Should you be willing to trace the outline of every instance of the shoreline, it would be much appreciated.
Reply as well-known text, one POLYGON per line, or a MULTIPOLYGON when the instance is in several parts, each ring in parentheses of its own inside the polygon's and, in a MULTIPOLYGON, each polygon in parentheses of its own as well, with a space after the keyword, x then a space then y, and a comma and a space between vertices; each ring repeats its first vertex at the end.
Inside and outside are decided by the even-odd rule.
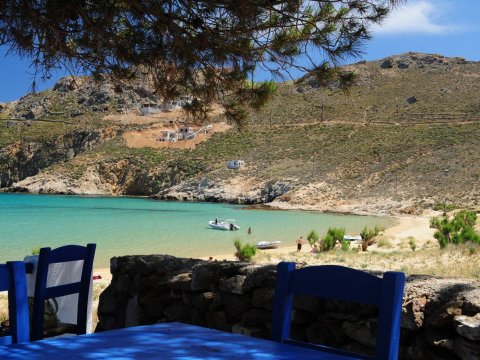
MULTIPOLYGON (((414 237, 420 245, 423 242, 433 239, 433 229, 429 228, 429 218, 433 215, 437 215, 440 213, 431 211, 428 215, 426 210, 423 215, 412 215, 400 214, 392 215, 381 212, 372 211, 367 214, 349 211, 340 206, 336 211, 331 211, 323 208, 324 204, 311 205, 307 204, 291 204, 279 201, 272 201, 274 202, 247 206, 241 205, 242 210, 257 209, 263 211, 302 211, 316 213, 343 215, 365 216, 368 215, 391 219, 393 223, 383 232, 382 237, 389 239, 396 245, 400 243, 404 239, 410 236, 414 237)), ((256 251, 259 254, 264 254, 263 259, 261 255, 257 261, 267 260, 271 257, 275 257, 289 254, 296 251, 295 238, 283 240, 282 246, 277 249, 261 250, 256 251)), ((54 196, 88 198, 121 198, 142 199, 147 201, 178 202, 178 201, 158 200, 143 196, 129 196, 91 195, 39 194, 45 196, 54 196)), ((211 257, 217 260, 236 260, 233 247, 225 253, 225 249, 219 251, 214 249, 210 253, 206 253, 205 256, 196 256, 200 259, 207 260, 211 257)), ((101 275, 103 280, 96 280, 95 283, 103 283, 111 281, 111 275, 109 269, 108 261, 94 268, 94 275, 101 275)), ((310 245, 307 243, 303 245, 302 253, 310 251, 310 245)), ((3 193, 1 195, 24 195, 28 196, 33 194, 3 193)), ((257 238, 254 242, 254 246, 259 241, 270 240, 265 238, 257 238)), ((199 202, 195 201, 190 203, 201 203, 220 204, 220 202, 199 202)), ((147 247, 143 253, 151 253, 147 247)), ((369 250, 376 250, 374 245, 369 250)), ((353 232, 348 235, 359 235, 353 232)), ((110 257, 117 256, 113 253, 110 257)), ((379 251, 385 251, 382 247, 379 251)), ((376 210, 373 206, 371 210, 376 210)), ((189 203, 189 201, 179 201, 185 202, 189 203)), ((249 243, 253 243, 252 239, 249 243)))
MULTIPOLYGON (((428 241, 434 240, 433 234, 435 230, 430 228, 430 216, 425 216, 399 215, 397 216, 389 216, 397 222, 397 223, 383 231, 381 235, 383 239, 387 239, 396 245, 404 241, 410 237, 414 238, 422 245, 428 241)), ((277 258, 298 251, 295 242, 296 239, 292 239, 291 245, 283 246, 276 249, 257 250, 257 254, 273 255, 277 258)), ((231 261, 236 259, 233 253, 212 255, 213 260, 221 261, 224 260, 231 261)), ((308 242, 305 242, 302 247, 301 253, 306 253, 311 251, 308 242)), ((378 247, 375 245, 369 246, 369 251, 379 251, 378 247)), ((200 259, 209 260, 209 257, 200 257, 200 259)))
POLYGON ((85 193, 81 194, 73 193, 44 193, 24 191, 12 191, 10 187, 0 189, 0 195, 24 195, 57 196, 87 198, 126 198, 150 200, 154 201, 165 202, 195 203, 218 204, 226 204, 230 205, 243 206, 245 210, 280 211, 297 211, 314 212, 327 214, 384 217, 390 217, 394 218, 406 216, 420 216, 418 217, 437 215, 442 212, 426 209, 420 214, 409 215, 400 211, 400 208, 389 208, 388 211, 381 207, 377 207, 375 203, 368 207, 367 202, 358 201, 347 204, 339 202, 328 204, 323 204, 293 203, 281 201, 275 199, 270 203, 245 204, 228 201, 207 201, 167 199, 161 199, 153 195, 136 195, 98 194, 93 194, 85 193))
MULTIPOLYGON (((348 209, 341 206, 334 210, 327 206, 322 205, 300 204, 291 204, 286 202, 274 201, 269 203, 248 205, 240 204, 235 205, 245 206, 244 210, 281 211, 300 211, 342 215, 367 216, 386 217, 391 219, 395 222, 392 226, 385 229, 381 236, 397 245, 405 239, 412 237, 416 239, 421 244, 433 239, 434 230, 429 228, 431 216, 438 216, 439 212, 431 210, 427 210, 421 215, 393 214, 389 214, 374 208, 369 211, 348 209)), ((99 194, 85 194, 81 195, 75 194, 43 194, 21 193, 19 194, 32 195, 79 197, 94 198, 128 198, 149 200, 167 202, 177 202, 210 203, 214 204, 227 202, 182 201, 172 200, 161 200, 148 196, 115 195, 99 194)), ((258 250, 257 254, 264 254, 263 258, 272 258, 273 262, 277 259, 296 251, 295 239, 292 239, 291 245, 284 244, 280 247, 276 249, 258 250)), ((93 275, 101 275, 101 279, 95 280, 95 284, 109 284, 112 276, 108 267, 98 267, 93 269, 93 275)), ((235 261, 234 250, 229 253, 213 253, 209 256, 197 257, 200 259, 209 261, 210 256, 213 260, 220 261, 224 260, 231 261, 235 261)), ((303 245, 301 253, 306 253, 310 252, 310 245, 307 243, 303 245)), ((383 249, 378 249, 376 245, 369 247, 369 251, 378 250, 383 251, 383 249)), ((4 194, 18 194, 20 193, 2 192, 4 194)), ((363 205, 358 203, 359 206, 363 205)))
MULTIPOLYGON (((286 202, 282 202, 272 201, 274 202, 260 204, 246 205, 245 211, 246 210, 279 211, 292 211, 313 212, 327 214, 339 215, 364 216, 387 217, 400 217, 405 214, 395 213, 388 214, 382 211, 370 211, 356 210, 343 209, 332 209, 328 207, 324 207, 320 206, 305 204, 291 204, 286 202)), ((416 216, 422 216, 421 214, 416 216)))
MULTIPOLYGON (((415 239, 419 245, 424 245, 426 242, 434 240, 433 236, 434 230, 430 228, 430 216, 406 215, 398 215, 394 216, 390 216, 396 223, 392 226, 385 229, 380 237, 389 241, 394 245, 398 245, 411 237, 415 239)), ((295 242, 296 239, 292 239, 291 245, 285 244, 277 249, 257 250, 257 255, 265 255, 261 258, 268 258, 263 262, 276 263, 278 259, 286 256, 291 253, 296 253, 297 248, 295 242)), ((228 253, 213 254, 209 256, 199 257, 197 259, 207 260, 211 257, 213 261, 233 261, 237 260, 232 247, 232 252, 228 253)), ((93 275, 101 275, 102 279, 97 281, 96 284, 105 283, 110 283, 112 275, 109 268, 94 268, 93 275)), ((376 251, 384 252, 389 250, 380 249, 376 244, 369 247, 369 252, 376 251)), ((301 252, 303 254, 309 253, 311 249, 307 241, 303 246, 301 252)))

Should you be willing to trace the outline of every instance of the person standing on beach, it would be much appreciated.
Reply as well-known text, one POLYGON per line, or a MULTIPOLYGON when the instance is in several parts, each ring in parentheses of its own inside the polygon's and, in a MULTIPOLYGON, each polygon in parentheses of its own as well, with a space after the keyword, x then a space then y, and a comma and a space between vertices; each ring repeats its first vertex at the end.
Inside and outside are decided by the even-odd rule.
POLYGON ((296 240, 297 248, 297 252, 300 252, 303 244, 304 242, 303 238, 301 236, 300 238, 296 240))

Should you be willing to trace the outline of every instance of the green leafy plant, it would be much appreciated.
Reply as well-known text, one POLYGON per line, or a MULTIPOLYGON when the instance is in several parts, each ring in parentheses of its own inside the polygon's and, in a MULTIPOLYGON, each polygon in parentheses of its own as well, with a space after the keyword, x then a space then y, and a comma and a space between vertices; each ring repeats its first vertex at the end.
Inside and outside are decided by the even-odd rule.
POLYGON ((341 250, 344 251, 349 251, 350 249, 350 241, 342 239, 341 244, 341 250))
POLYGON ((447 212, 454 210, 457 207, 453 204, 443 203, 437 203, 433 205, 432 209, 436 211, 443 211, 444 213, 447 212))
POLYGON ((244 261, 249 262, 255 256, 256 252, 256 247, 253 245, 247 243, 243 244, 239 238, 235 238, 233 243, 236 250, 235 254, 234 254, 240 261, 244 261))
POLYGON ((375 237, 379 234, 381 230, 380 228, 376 226, 372 229, 369 229, 366 225, 360 234, 362 238, 362 251, 367 251, 368 247, 374 244, 376 240, 375 237))
POLYGON ((442 249, 443 249, 449 244, 459 244, 467 242, 480 243, 480 235, 474 228, 476 222, 477 214, 473 211, 463 210, 458 212, 451 218, 445 214, 441 217, 432 217, 430 223, 430 227, 438 230, 433 234, 442 249))
POLYGON ((311 230, 307 237, 307 239, 311 247, 313 248, 315 244, 317 244, 319 241, 319 237, 318 233, 314 230, 311 230))
POLYGON ((343 228, 329 228, 326 234, 321 243, 320 249, 323 251, 328 251, 334 248, 337 241, 342 243, 345 233, 345 229, 343 228))
POLYGON ((409 245, 412 251, 415 251, 416 249, 416 242, 415 238, 411 237, 409 239, 409 245))

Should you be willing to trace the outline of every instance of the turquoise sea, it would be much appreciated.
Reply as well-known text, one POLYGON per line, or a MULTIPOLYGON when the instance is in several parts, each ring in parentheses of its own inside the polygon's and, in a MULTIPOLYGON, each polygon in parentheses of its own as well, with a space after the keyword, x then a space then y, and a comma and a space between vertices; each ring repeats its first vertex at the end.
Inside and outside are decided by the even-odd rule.
POLYGON ((143 198, 113 197, 93 197, 14 194, 0 194, 0 263, 10 260, 18 260, 31 253, 33 248, 49 246, 53 248, 67 244, 78 244, 82 245, 92 242, 97 244, 95 267, 108 267, 110 257, 117 256, 139 254, 167 254, 184 257, 203 257, 234 252, 233 241, 236 236, 253 244, 263 240, 281 240, 284 245, 294 245, 296 239, 300 236, 306 237, 309 231, 314 229, 323 235, 329 227, 345 227, 348 234, 358 234, 365 225, 373 226, 377 225, 387 227, 394 224, 393 219, 373 217, 329 214, 301 211, 281 211, 247 210, 242 206, 221 204, 156 201, 143 198), (216 218, 223 219, 235 219, 241 229, 235 232, 214 230, 207 227, 208 221, 216 218), (248 226, 252 228, 252 234, 247 234, 248 226))

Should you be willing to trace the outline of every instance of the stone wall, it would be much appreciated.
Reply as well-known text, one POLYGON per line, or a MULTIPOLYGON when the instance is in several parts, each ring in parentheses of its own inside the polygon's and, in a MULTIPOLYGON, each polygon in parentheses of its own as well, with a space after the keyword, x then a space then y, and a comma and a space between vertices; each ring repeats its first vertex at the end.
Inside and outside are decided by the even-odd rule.
MULTIPOLYGON (((118 257, 111 260, 112 282, 101 295, 98 309, 99 321, 96 331, 161 322, 179 321, 262 338, 270 337, 276 265, 254 265, 238 262, 211 262, 194 259, 183 259, 170 256, 151 255, 118 257)), ((480 359, 480 283, 476 282, 420 276, 410 276, 407 280, 404 298, 401 341, 401 359, 480 359)), ((315 299, 299 296, 295 300, 292 321, 292 337, 307 341, 321 343, 367 353, 371 352, 375 343, 376 307, 315 299)))

